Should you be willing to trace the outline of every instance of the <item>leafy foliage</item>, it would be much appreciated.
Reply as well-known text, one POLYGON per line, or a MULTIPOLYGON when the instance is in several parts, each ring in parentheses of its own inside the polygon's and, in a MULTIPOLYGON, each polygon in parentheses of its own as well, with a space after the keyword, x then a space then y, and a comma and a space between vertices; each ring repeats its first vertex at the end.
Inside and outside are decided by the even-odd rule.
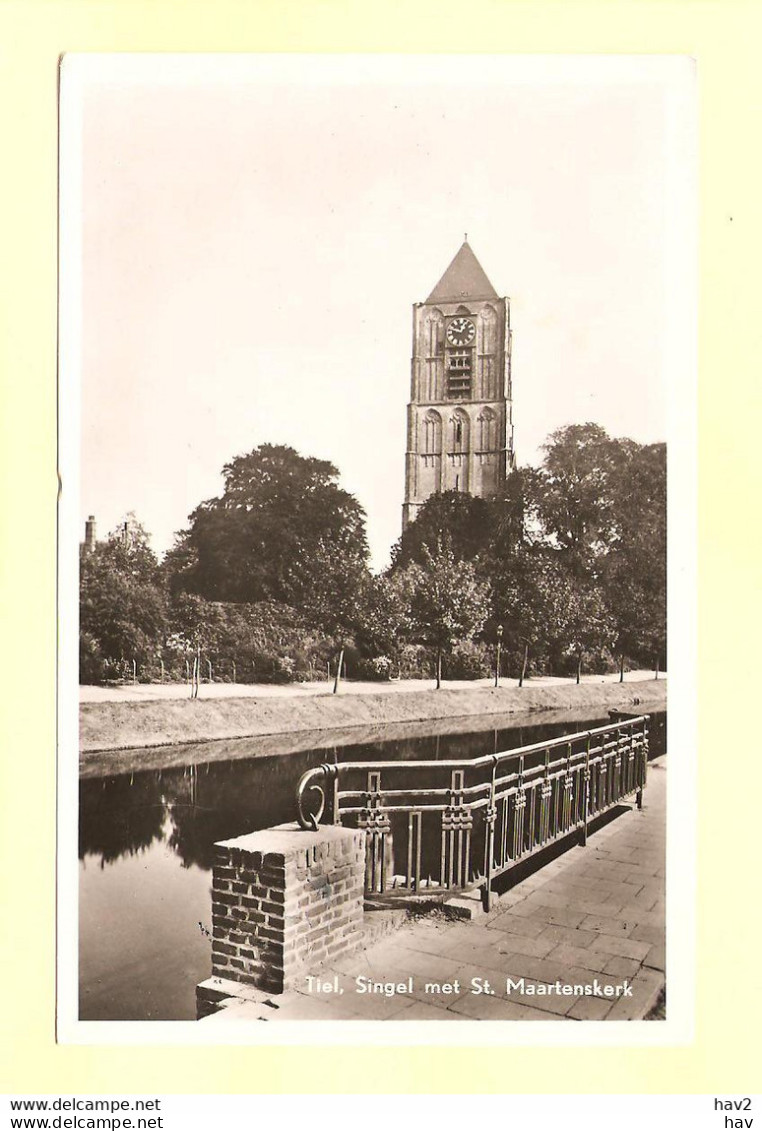
POLYGON ((624 472, 617 481, 613 502, 616 530, 602 567, 602 578, 606 599, 614 621, 617 652, 633 656, 646 663, 660 657, 666 662, 666 575, 667 553, 666 498, 666 444, 630 447, 624 472))
POLYGON ((435 653, 437 664, 437 687, 441 681, 442 654, 450 649, 456 641, 469 640, 483 628, 489 612, 489 586, 480 579, 472 562, 458 560, 449 541, 440 538, 433 550, 424 544, 422 548, 423 565, 411 564, 408 568, 411 622, 413 633, 435 653))
POLYGON ((537 484, 537 508, 544 531, 568 557, 573 567, 580 569, 589 564, 591 558, 607 548, 614 531, 612 505, 613 485, 620 467, 622 454, 619 442, 610 438, 599 425, 589 424, 568 426, 552 433, 543 447, 545 455, 537 484))
POLYGON ((209 602, 192 594, 179 594, 172 599, 171 618, 174 630, 169 646, 175 660, 173 671, 182 666, 182 662, 198 648, 211 663, 218 678, 232 679, 234 670, 236 682, 287 682, 293 679, 318 677, 324 673, 332 648, 320 633, 316 633, 293 607, 273 602, 240 604, 209 602))
POLYGON ((286 446, 264 445, 226 465, 223 494, 200 505, 160 567, 140 526, 132 517, 81 560, 81 679, 98 681, 135 660, 144 674, 182 678, 189 658, 201 652, 217 677, 256 682, 323 677, 339 652, 346 653, 355 675, 374 679, 429 674, 435 659, 438 681, 443 670, 452 678, 476 678, 491 672, 498 626, 503 628, 503 654, 508 671, 519 673, 526 649, 535 670, 569 671, 612 666, 619 655, 644 664, 666 656, 666 447, 610 438, 600 426, 586 423, 557 430, 546 441, 542 466, 512 472, 499 496, 487 501, 454 491, 430 497, 393 549, 390 569, 376 577, 369 571, 364 511, 338 484, 337 468, 325 461, 304 457, 286 446))
POLYGON ((473 560, 489 543, 491 526, 493 519, 493 509, 488 501, 455 490, 431 495, 422 506, 416 519, 404 532, 392 550, 392 572, 402 569, 413 563, 425 567, 427 553, 445 538, 455 558, 462 560, 473 560))
POLYGON ((443 674, 444 678, 456 680, 475 680, 490 676, 493 672, 494 659, 491 651, 485 644, 470 640, 466 640, 457 643, 452 647, 451 651, 443 656, 443 674))
POLYGON ((100 659, 107 667, 128 659, 144 663, 157 652, 168 630, 167 602, 158 564, 142 527, 132 518, 109 535, 106 541, 98 544, 92 553, 83 552, 80 561, 80 654, 86 671, 93 679, 100 659))
POLYGON ((190 517, 190 527, 178 537, 178 543, 167 561, 171 589, 194 593, 209 600, 251 603, 273 601, 303 607, 318 621, 338 623, 342 617, 339 607, 347 601, 348 593, 367 568, 368 553, 364 512, 355 498, 337 485, 338 471, 330 462, 302 456, 288 446, 266 444, 233 460, 223 468, 225 486, 222 496, 203 502, 190 517))

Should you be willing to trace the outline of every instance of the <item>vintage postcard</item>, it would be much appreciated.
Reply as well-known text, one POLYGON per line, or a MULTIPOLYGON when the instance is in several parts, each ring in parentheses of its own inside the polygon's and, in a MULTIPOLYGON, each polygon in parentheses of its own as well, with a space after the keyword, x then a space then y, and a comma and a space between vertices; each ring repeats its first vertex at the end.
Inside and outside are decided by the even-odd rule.
POLYGON ((697 166, 695 65, 684 56, 328 55, 73 55, 60 65, 60 535, 58 1031, 61 1042, 119 1042, 672 1043, 690 1036, 693 1015, 694 577, 697 166))

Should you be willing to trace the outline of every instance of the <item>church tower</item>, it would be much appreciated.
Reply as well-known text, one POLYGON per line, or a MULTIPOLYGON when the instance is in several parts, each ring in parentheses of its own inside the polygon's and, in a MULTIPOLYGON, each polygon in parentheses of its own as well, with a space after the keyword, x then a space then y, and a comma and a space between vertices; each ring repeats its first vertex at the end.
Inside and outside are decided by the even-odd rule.
POLYGON ((408 418, 403 530, 414 520, 423 502, 433 493, 453 490, 488 499, 503 486, 507 471, 514 467, 511 376, 511 336, 508 298, 499 298, 466 240, 425 302, 414 304, 411 391, 408 418))

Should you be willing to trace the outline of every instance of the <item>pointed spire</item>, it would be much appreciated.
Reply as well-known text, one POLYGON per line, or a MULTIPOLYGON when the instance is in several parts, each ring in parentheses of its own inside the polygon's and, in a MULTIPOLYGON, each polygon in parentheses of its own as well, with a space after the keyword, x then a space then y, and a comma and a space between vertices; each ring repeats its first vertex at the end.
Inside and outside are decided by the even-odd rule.
POLYGON ((441 278, 427 299, 426 303, 442 303, 475 300, 496 299, 498 296, 466 239, 441 278))

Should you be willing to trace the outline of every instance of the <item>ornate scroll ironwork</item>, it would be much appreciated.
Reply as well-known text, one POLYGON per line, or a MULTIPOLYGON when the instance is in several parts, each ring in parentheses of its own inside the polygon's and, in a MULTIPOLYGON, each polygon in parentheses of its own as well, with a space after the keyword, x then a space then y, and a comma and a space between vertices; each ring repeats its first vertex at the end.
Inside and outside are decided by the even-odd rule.
MULTIPOLYGON (((308 771, 302 775, 297 786, 296 797, 298 822, 303 829, 314 831, 318 829, 321 819, 326 811, 328 783, 337 779, 337 766, 327 763, 323 763, 318 767, 308 771), (313 813, 305 803, 307 795, 313 793, 320 795, 317 810, 313 813)), ((338 814, 334 808, 334 822, 338 814)))

